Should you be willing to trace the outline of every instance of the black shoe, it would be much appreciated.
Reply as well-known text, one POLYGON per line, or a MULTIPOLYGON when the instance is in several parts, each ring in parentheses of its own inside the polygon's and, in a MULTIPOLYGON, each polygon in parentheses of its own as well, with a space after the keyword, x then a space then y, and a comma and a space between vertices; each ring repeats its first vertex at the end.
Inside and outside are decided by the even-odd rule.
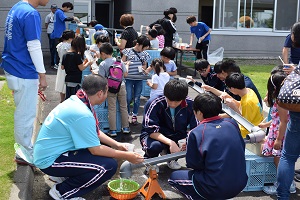
POLYGON ((296 175, 297 174, 300 174, 300 169, 294 171, 296 175))
POLYGON ((300 174, 296 174, 294 177, 294 179, 295 181, 300 182, 300 174))

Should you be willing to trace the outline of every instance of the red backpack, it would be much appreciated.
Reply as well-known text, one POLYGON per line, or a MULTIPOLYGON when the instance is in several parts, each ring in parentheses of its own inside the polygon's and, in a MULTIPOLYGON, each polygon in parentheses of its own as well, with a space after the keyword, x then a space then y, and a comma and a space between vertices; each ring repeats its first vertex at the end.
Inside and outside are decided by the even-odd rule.
POLYGON ((112 93, 117 93, 121 90, 120 89, 122 83, 123 77, 123 73, 122 64, 120 60, 117 60, 114 64, 110 66, 109 71, 108 78, 107 76, 108 82, 108 91, 112 93))

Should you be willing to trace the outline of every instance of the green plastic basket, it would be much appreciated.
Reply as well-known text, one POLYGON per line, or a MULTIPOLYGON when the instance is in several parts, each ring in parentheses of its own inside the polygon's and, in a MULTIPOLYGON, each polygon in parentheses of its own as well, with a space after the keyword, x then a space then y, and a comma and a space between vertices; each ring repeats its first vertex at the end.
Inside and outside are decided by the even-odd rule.
POLYGON ((108 188, 111 196, 116 199, 129 199, 136 198, 134 197, 138 194, 140 186, 137 182, 130 180, 126 179, 122 179, 123 186, 121 191, 120 189, 121 185, 121 179, 115 179, 117 180, 113 180, 108 183, 108 188))

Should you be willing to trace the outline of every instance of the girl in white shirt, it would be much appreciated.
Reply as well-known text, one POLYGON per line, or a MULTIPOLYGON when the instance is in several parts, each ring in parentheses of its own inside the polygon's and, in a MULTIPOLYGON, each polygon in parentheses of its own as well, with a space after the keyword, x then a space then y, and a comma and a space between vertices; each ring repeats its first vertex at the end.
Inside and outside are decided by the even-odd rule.
POLYGON ((150 88, 151 86, 150 98, 153 98, 158 96, 163 95, 163 92, 165 84, 170 80, 170 75, 166 72, 166 68, 163 61, 159 58, 157 58, 153 60, 151 64, 152 69, 154 70, 156 74, 153 75, 151 81, 147 81, 147 84, 150 88))

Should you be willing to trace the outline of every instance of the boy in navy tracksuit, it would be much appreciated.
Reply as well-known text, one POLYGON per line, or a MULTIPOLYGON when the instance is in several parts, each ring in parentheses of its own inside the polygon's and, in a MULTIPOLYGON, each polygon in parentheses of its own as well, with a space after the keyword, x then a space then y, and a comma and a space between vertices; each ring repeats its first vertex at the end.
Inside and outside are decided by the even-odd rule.
POLYGON ((187 147, 186 160, 187 166, 191 170, 182 170, 173 172, 168 183, 178 190, 188 199, 224 199, 233 198, 243 190, 246 185, 248 177, 246 173, 245 152, 245 144, 241 136, 239 128, 236 122, 232 119, 221 119, 218 115, 222 109, 221 100, 215 95, 208 93, 204 93, 197 96, 194 101, 193 109, 198 120, 201 121, 199 126, 192 130, 189 134, 187 142, 187 147))
MULTIPOLYGON (((179 152, 178 140, 183 139, 187 137, 187 128, 189 125, 191 129, 197 126, 197 121, 192 110, 193 101, 187 97, 188 91, 188 86, 186 82, 177 80, 171 80, 164 86, 164 96, 160 96, 156 98, 148 100, 144 108, 145 109, 142 132, 141 131, 140 140, 142 147, 145 152, 145 157, 151 158, 156 157, 164 150, 168 153, 172 153, 179 152)), ((172 169, 179 169, 181 166, 176 161, 172 161, 167 164, 172 169)))

